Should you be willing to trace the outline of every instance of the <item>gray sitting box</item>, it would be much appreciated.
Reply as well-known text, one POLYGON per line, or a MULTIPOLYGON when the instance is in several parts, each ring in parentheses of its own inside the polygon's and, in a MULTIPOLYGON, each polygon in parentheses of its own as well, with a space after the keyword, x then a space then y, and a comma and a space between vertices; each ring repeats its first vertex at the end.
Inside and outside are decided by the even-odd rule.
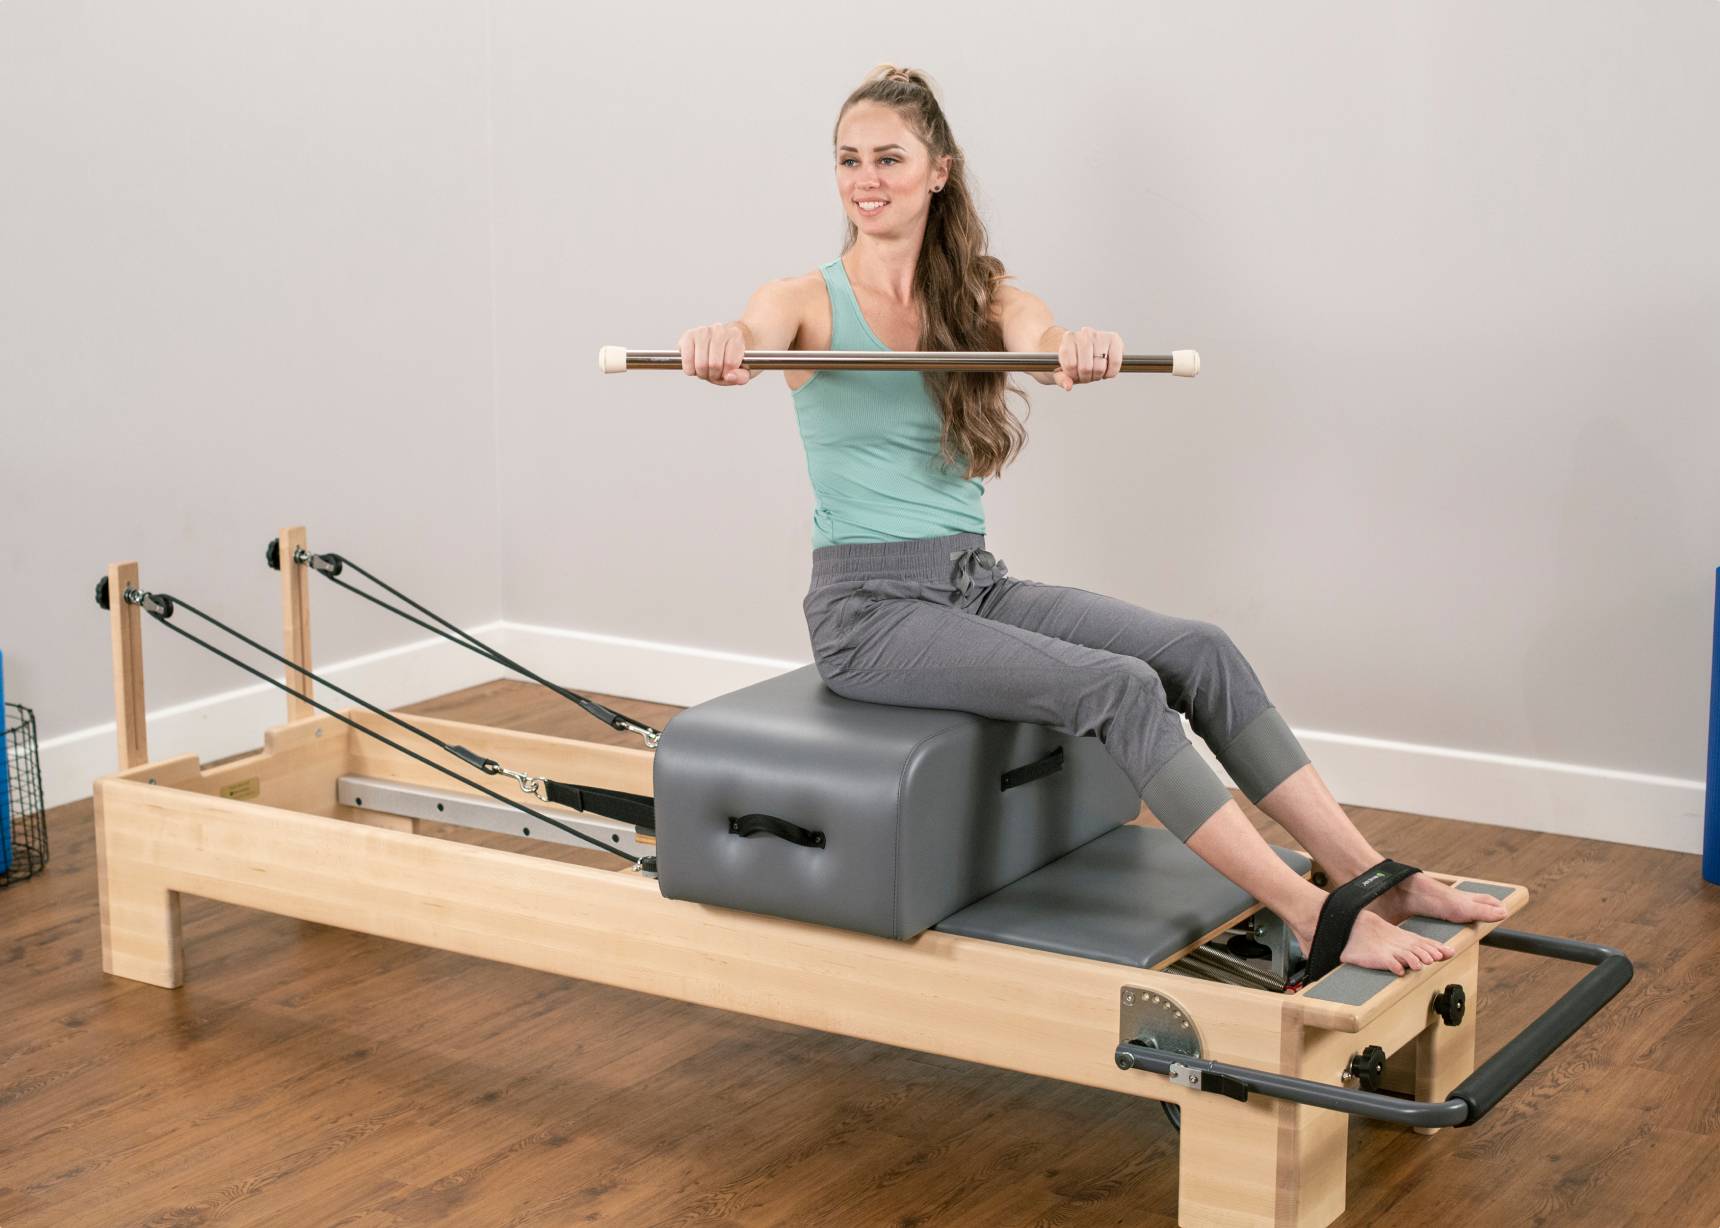
POLYGON ((666 896, 906 939, 1135 817, 1142 805, 1128 780, 1097 739, 1068 736, 1040 725, 998 721, 963 712, 878 705, 848 700, 830 691, 810 665, 690 708, 670 721, 657 748, 654 771, 659 887, 666 896))

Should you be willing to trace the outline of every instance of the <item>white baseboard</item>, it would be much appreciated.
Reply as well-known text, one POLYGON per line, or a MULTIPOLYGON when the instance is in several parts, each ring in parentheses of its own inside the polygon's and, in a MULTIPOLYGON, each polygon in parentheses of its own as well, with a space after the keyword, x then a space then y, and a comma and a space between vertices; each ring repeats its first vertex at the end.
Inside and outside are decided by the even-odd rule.
POLYGON ((810 658, 799 660, 777 659, 716 651, 708 649, 516 623, 506 623, 507 653, 537 672, 575 690, 635 697, 678 706, 691 706, 810 663, 810 658))
MULTIPOLYGON (((1296 733, 1333 792, 1343 803, 1691 853, 1701 851, 1703 782, 1301 729, 1296 733)), ((499 621, 472 630, 503 651, 575 690, 638 697, 688 707, 807 663, 499 621)), ((263 729, 283 722, 285 701, 280 692, 260 684, 149 713, 149 741, 154 759, 194 752, 207 761, 258 746, 263 729)), ((341 685, 381 705, 404 704, 498 677, 494 665, 434 638, 318 669, 341 685)), ((114 727, 111 723, 46 740, 41 747, 45 792, 50 806, 89 795, 91 780, 115 768, 114 727)), ((1191 739, 1211 765, 1229 782, 1200 739, 1191 739)))
MULTIPOLYGON (((152 761, 193 753, 206 762, 261 747, 263 730, 286 722, 286 695, 271 686, 256 684, 147 712, 148 747, 152 761)), ((441 639, 429 638, 338 663, 313 667, 324 677, 380 706, 404 705, 490 680, 500 673, 496 666, 441 639)), ((91 795, 92 780, 117 770, 116 725, 111 722, 43 740, 39 746, 46 806, 51 807, 91 795)), ((340 711, 355 706, 337 695, 321 692, 314 697, 340 711)), ((471 630, 487 640, 504 630, 504 623, 491 623, 471 630)))
MULTIPOLYGON (((1345 804, 1690 853, 1702 851, 1703 782, 1298 729, 1295 733, 1335 797, 1345 804)), ((1200 740, 1192 740, 1227 783, 1232 783, 1200 740)))

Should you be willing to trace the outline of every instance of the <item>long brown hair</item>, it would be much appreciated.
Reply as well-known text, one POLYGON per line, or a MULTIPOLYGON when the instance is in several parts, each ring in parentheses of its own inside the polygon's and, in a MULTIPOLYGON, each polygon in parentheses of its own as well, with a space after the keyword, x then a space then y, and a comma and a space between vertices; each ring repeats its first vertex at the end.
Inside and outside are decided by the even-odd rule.
MULTIPOLYGON (((928 149, 934 162, 947 154, 951 160, 947 182, 931 199, 924 239, 915 265, 914 290, 922 320, 919 346, 923 350, 1004 350, 1001 328, 991 315, 995 290, 1007 276, 1002 262, 987 252, 988 236, 968 185, 964 155, 954 139, 930 80, 921 72, 885 64, 875 68, 841 105, 836 128, 850 108, 859 102, 875 102, 896 110, 928 149)), ((1009 412, 1005 399, 1009 393, 1028 400, 1002 373, 928 372, 924 377, 943 417, 942 459, 949 467, 965 466, 965 477, 996 477, 1026 443, 1026 427, 1009 412)), ((856 226, 847 221, 843 253, 852 248, 857 236, 856 226)))

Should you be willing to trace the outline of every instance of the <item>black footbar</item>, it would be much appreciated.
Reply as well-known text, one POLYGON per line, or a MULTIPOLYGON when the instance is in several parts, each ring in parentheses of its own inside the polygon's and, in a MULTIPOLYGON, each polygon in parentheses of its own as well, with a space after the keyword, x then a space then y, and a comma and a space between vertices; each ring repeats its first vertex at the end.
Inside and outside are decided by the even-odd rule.
POLYGON ((1430 1128, 1474 1125, 1633 979, 1633 966, 1624 953, 1610 947, 1546 935, 1496 929, 1481 938, 1482 945, 1593 966, 1582 979, 1438 1103, 1407 1100, 1374 1090, 1358 1090, 1175 1053, 1131 1042, 1118 1045, 1114 1057, 1118 1068, 1164 1074, 1195 1090, 1246 1101, 1250 1094, 1260 1094, 1396 1124, 1430 1128))

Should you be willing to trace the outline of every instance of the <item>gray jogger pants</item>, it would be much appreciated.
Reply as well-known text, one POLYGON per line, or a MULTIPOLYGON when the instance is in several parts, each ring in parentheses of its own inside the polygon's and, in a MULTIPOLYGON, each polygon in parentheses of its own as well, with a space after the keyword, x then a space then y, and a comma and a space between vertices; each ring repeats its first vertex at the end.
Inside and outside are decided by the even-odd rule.
POLYGON ((1257 801, 1310 760, 1268 699, 1252 667, 1222 630, 1209 623, 1161 615, 1102 594, 1008 577, 1005 565, 985 550, 983 534, 963 533, 916 540, 843 544, 814 549, 811 585, 803 604, 817 668, 831 690, 850 699, 883 704, 961 710, 1001 719, 1043 724, 1073 735, 1095 734, 1128 776, 1153 814, 1184 842, 1231 797, 1186 737, 1177 713, 1183 713, 1251 801, 1257 801))

